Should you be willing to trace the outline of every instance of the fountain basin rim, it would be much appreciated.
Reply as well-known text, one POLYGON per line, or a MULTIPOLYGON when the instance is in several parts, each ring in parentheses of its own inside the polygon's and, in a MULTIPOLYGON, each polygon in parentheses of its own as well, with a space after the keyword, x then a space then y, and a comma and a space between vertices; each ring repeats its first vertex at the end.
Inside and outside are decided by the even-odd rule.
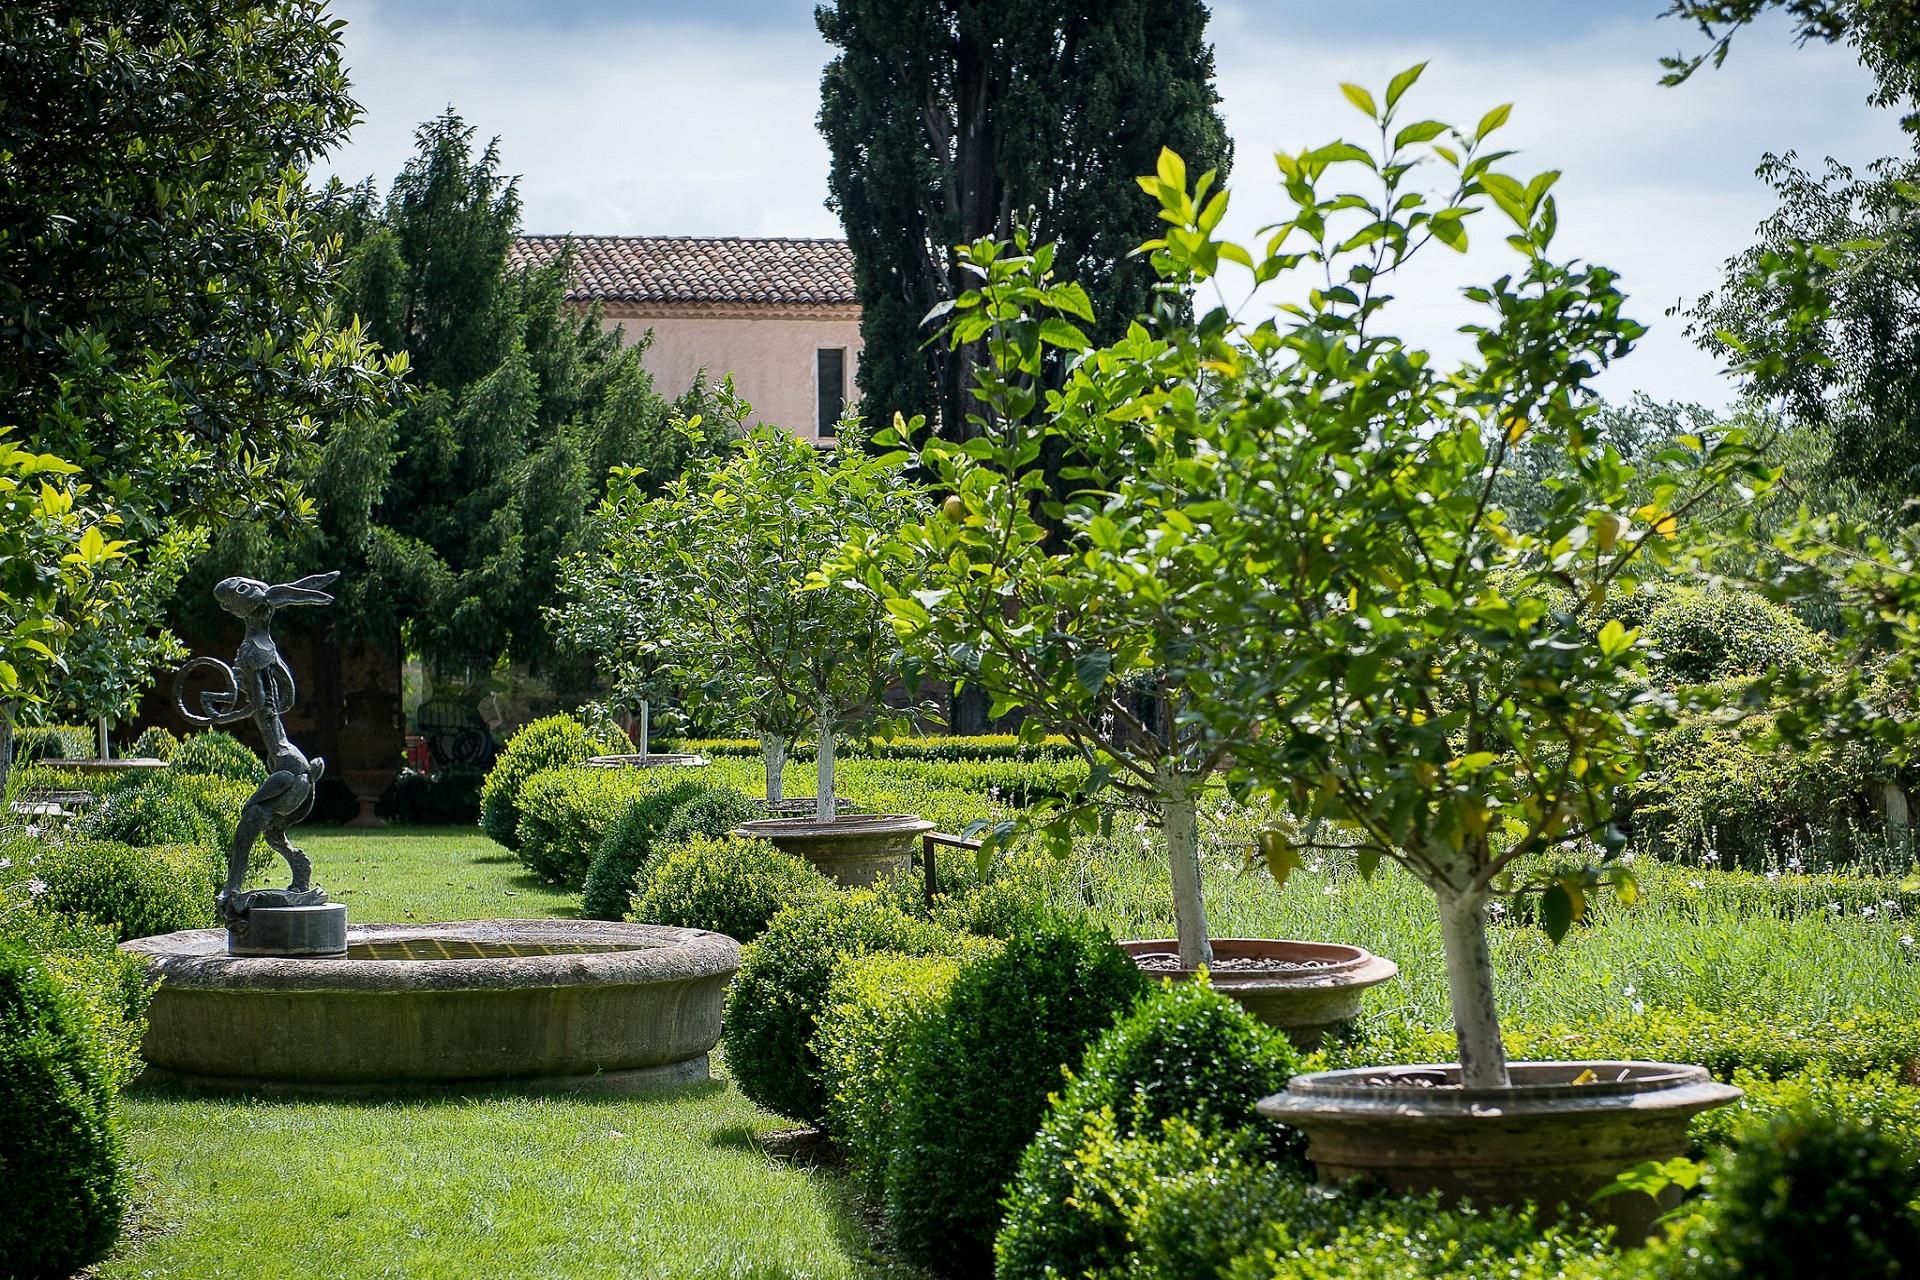
POLYGON ((622 944, 621 950, 451 959, 389 959, 256 957, 228 956, 225 929, 197 929, 133 940, 121 947, 147 961, 151 975, 172 988, 228 992, 353 991, 374 993, 428 990, 491 990, 567 986, 628 986, 697 978, 737 970, 741 946, 732 938, 708 931, 657 925, 565 920, 490 920, 461 922, 357 925, 348 929, 348 944, 429 939, 541 945, 622 944))

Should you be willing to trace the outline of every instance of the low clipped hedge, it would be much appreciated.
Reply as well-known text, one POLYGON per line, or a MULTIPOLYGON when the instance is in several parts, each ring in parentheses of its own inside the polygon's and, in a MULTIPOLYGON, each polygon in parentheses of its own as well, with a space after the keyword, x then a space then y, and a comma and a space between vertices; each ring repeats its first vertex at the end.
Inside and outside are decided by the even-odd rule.
POLYGON ((193 844, 217 851, 220 858, 231 843, 242 812, 256 785, 223 775, 176 772, 171 768, 166 772, 143 776, 105 795, 75 822, 75 831, 86 836, 145 846, 193 844))
MULTIPOLYGON (((847 759, 955 761, 999 760, 1026 761, 1078 758, 1078 750, 1063 737, 1050 736, 1029 744, 1013 734, 936 736, 843 743, 836 747, 837 757, 847 759)), ((762 757, 762 742, 752 738, 680 740, 673 749, 714 758, 762 757)), ((788 758, 799 762, 814 759, 818 744, 800 743, 789 745, 788 758)))
POLYGON ((581 889, 608 837, 634 804, 673 789, 686 781, 678 771, 657 769, 606 769, 572 766, 546 770, 527 779, 518 791, 519 831, 516 852, 521 862, 546 881, 581 889))
POLYGON ((888 1159, 897 1148, 895 1128, 902 1098, 907 1051, 918 1028, 940 1008, 959 971, 959 960, 946 956, 912 956, 884 951, 848 961, 833 979, 818 1020, 813 1046, 821 1062, 826 1101, 822 1124, 845 1159, 856 1185, 876 1204, 884 1195, 888 1159))
POLYGON ((1023 1152, 1007 1200, 1006 1218, 995 1243, 996 1275, 1006 1280, 1126 1269, 1133 1256, 1131 1225, 1086 1172, 1100 1167, 1097 1159, 1082 1149, 1110 1123, 1109 1140, 1158 1137, 1167 1121, 1182 1119, 1202 1129, 1243 1130, 1257 1137, 1242 1154, 1273 1161, 1304 1177, 1304 1144, 1295 1130, 1261 1123, 1253 1107, 1260 1098, 1281 1091, 1302 1065, 1289 1041, 1203 982, 1161 984, 1100 1039, 1064 1090, 1050 1100, 1045 1119, 1023 1152))
POLYGON ((267 775, 265 765, 255 753, 237 738, 223 731, 208 730, 189 735, 174 746, 169 757, 169 772, 176 774, 199 774, 220 777, 257 786, 267 775))
POLYGON ((1916 1164, 1920 1164, 1920 1079, 1881 1069, 1856 1076, 1847 1076, 1821 1063, 1802 1071, 1785 1077, 1772 1077, 1747 1069, 1735 1070, 1730 1081, 1744 1092, 1734 1103, 1699 1114, 1690 1125, 1689 1134, 1695 1145, 1707 1149, 1728 1147, 1765 1126, 1781 1113, 1819 1106, 1871 1129, 1899 1145, 1916 1164))
POLYGON ((0 1255, 10 1276, 63 1278, 107 1255, 117 1236, 130 1191, 116 1101, 117 1082, 112 1061, 93 1035, 87 1012, 40 958, 12 944, 0 943, 0 1174, 6 1189, 6 1213, 0 1216, 0 1255))
POLYGON ((45 888, 38 896, 41 908, 110 927, 119 941, 214 925, 215 881, 205 847, 190 846, 137 847, 108 840, 68 840, 49 845, 34 865, 33 874, 45 888))
POLYGON ((493 840, 511 849, 520 848, 520 791, 527 781, 544 771, 582 763, 595 755, 625 753, 632 745, 624 739, 616 743, 608 732, 596 732, 571 715, 555 715, 532 721, 514 733, 505 744, 482 786, 480 800, 482 830, 493 840))
POLYGON ((1149 981, 1106 931, 1080 918, 1049 918, 1015 932, 1001 947, 965 962, 938 1010, 916 1027, 905 1051, 893 1151, 887 1163, 884 1200, 889 1224, 902 1255, 918 1265, 975 1275, 990 1269, 1002 1198, 1063 1074, 1143 993, 1149 981))
POLYGON ((775 915, 787 907, 815 902, 836 891, 832 883, 801 858, 783 852, 766 841, 726 835, 715 837, 696 834, 678 842, 662 842, 643 870, 630 917, 643 922, 716 931, 744 943, 760 938, 775 915))
POLYGON ((631 908, 636 877, 648 860, 656 837, 685 803, 708 790, 702 783, 689 780, 675 782, 657 791, 639 797, 626 804, 593 855, 582 886, 582 915, 589 919, 617 921, 626 919, 631 908))
POLYGON ((47 759, 71 759, 86 758, 94 755, 95 741, 93 732, 83 725, 17 725, 13 728, 12 745, 12 760, 17 763, 29 763, 47 759))
POLYGON ((832 894, 779 912, 759 939, 745 949, 740 969, 728 990, 723 1019, 722 1042, 729 1071, 745 1096, 768 1110, 815 1125, 824 1118, 826 1098, 823 1068, 814 1043, 817 1019, 840 968, 860 956, 889 951, 922 956, 961 955, 981 944, 886 905, 868 890, 832 894))

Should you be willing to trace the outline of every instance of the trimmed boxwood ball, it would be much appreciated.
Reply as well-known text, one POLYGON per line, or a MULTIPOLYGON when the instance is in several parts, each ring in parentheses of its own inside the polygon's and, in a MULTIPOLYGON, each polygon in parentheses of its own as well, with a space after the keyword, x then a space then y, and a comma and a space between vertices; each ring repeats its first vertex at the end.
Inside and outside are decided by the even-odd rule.
POLYGON ((860 1189, 877 1203, 882 1196, 888 1159, 893 1151, 906 1051, 919 1025, 939 1010, 958 972, 960 962, 950 957, 918 957, 883 952, 847 962, 833 981, 813 1041, 823 1067, 827 1096, 824 1125, 860 1189))
POLYGON ((712 837, 696 835, 677 843, 660 842, 643 871, 630 918, 641 922, 710 930, 750 943, 764 933, 771 919, 785 907, 811 902, 835 891, 834 886, 808 863, 762 840, 730 836, 712 837))
POLYGON ((658 835, 684 804, 710 789, 690 780, 672 785, 657 793, 638 798, 627 805, 602 842, 588 870, 582 892, 582 915, 589 919, 619 921, 628 917, 637 873, 645 866, 658 835))
POLYGON ((1123 1263, 1130 1249, 1129 1228, 1084 1176, 1097 1166, 1083 1152, 1094 1117, 1107 1115, 1120 1138, 1156 1136, 1165 1121, 1180 1118, 1204 1128, 1255 1132, 1262 1156, 1293 1169, 1303 1168, 1303 1144, 1295 1131, 1261 1123, 1254 1109, 1258 1099, 1281 1090, 1301 1068, 1298 1054, 1281 1035, 1202 982, 1160 984, 1093 1046, 1067 1088, 1050 1101, 1044 1123, 1022 1154, 996 1245, 997 1274, 1002 1277, 1073 1275, 1123 1263))
POLYGON ((1148 980, 1106 931, 1080 919, 1050 918, 1015 932, 1000 950, 965 963, 940 1011, 918 1029, 907 1052, 893 1157, 886 1174, 885 1205, 896 1243, 910 1262, 942 1271, 971 1274, 989 1271, 1005 1192, 1065 1073, 1145 990, 1148 980))
POLYGON ((612 743, 591 731, 575 717, 562 714, 531 721, 510 737, 484 782, 481 794, 481 827, 487 836, 511 850, 520 848, 518 803, 520 787, 532 776, 547 769, 584 762, 596 755, 618 753, 630 749, 631 743, 612 743))
POLYGON ((0 945, 0 1204, 0 1263, 13 1278, 65 1277, 105 1256, 116 1239, 129 1191, 110 1063, 89 1032, 89 1021, 77 998, 60 986, 37 957, 9 945, 0 945))
POLYGON ((138 845, 185 844, 210 847, 219 842, 219 826, 200 806, 157 778, 131 786, 107 796, 85 813, 74 825, 77 833, 93 838, 138 845))
POLYGON ((169 759, 169 772, 210 775, 257 785, 267 777, 265 765, 256 754, 233 735, 217 730, 210 730, 188 735, 175 746, 169 759))
POLYGON ((1727 1273, 1762 1280, 1825 1276, 1880 1280, 1920 1276, 1920 1162, 1898 1140, 1820 1105, 1784 1111, 1763 1128, 1742 1137, 1714 1170, 1709 1183, 1711 1251, 1727 1273))
POLYGON ((182 846, 136 847, 112 841, 73 841, 50 846, 36 860, 34 872, 46 886, 40 906, 77 919, 83 917, 113 929, 121 941, 214 925, 213 892, 206 855, 203 849, 182 846))
POLYGON ((729 1074, 747 1097, 768 1110, 808 1123, 818 1123, 824 1115, 825 1093, 821 1063, 813 1044, 817 1018, 837 971, 851 959, 881 951, 918 955, 961 955, 977 943, 884 905, 869 890, 834 894, 779 912, 761 937, 745 949, 740 969, 728 990, 723 1019, 722 1043, 729 1074))

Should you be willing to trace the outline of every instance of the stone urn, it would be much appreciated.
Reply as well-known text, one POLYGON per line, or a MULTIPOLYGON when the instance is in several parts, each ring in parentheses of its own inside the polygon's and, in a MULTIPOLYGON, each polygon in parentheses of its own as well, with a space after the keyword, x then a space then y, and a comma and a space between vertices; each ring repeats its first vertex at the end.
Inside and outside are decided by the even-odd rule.
POLYGON ((1739 1098, 1741 1089, 1713 1080, 1702 1067, 1652 1062, 1576 1061, 1513 1063, 1508 1088, 1462 1088, 1456 1064, 1358 1068, 1295 1076, 1286 1091, 1259 1101, 1261 1114, 1306 1133, 1309 1158, 1325 1182, 1364 1178, 1399 1193, 1437 1192, 1479 1204, 1565 1206, 1614 1225, 1625 1243, 1646 1239, 1657 1217, 1678 1202, 1677 1188, 1660 1201, 1637 1192, 1590 1200, 1627 1168, 1684 1154, 1691 1117, 1739 1098))
MULTIPOLYGON (((1397 975, 1397 965, 1362 948, 1349 945, 1273 939, 1211 939, 1214 961, 1207 974, 1213 989, 1235 1000, 1261 1021, 1283 1032, 1296 1047, 1306 1051, 1317 1047, 1323 1034, 1358 1015, 1362 992, 1397 975)), ((1150 975, 1174 981, 1192 981, 1197 971, 1180 967, 1177 942, 1157 939, 1121 942, 1120 946, 1150 975)))
POLYGON ((388 822, 376 814, 375 806, 395 780, 397 772, 394 768, 343 769, 341 777, 359 805, 358 813, 344 824, 349 827, 364 828, 384 827, 388 822))
POLYGON ((910 865, 925 833, 933 830, 933 823, 913 815, 881 814, 844 814, 824 821, 814 817, 761 819, 743 823, 733 834, 767 840, 784 851, 799 856, 843 887, 864 887, 910 865))

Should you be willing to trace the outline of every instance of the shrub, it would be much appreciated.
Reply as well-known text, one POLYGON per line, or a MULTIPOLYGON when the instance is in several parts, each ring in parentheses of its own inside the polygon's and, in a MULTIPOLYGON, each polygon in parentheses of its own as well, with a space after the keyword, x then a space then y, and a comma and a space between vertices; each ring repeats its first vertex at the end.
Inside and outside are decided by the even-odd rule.
POLYGON ((151 778, 107 796, 84 813, 74 824, 77 833, 91 838, 142 846, 186 844, 211 849, 220 844, 221 827, 191 793, 170 779, 151 778))
POLYGON ((833 979, 821 1011, 813 1044, 822 1066, 826 1100, 823 1122, 861 1190, 876 1202, 883 1196, 887 1160, 896 1147, 895 1127, 901 1098, 906 1051, 920 1025, 940 1008, 960 967, 952 957, 909 956, 884 952, 848 961, 833 979))
POLYGON ((765 816, 765 806, 733 787, 708 785, 676 809, 656 838, 656 844, 675 843, 697 836, 717 837, 726 835, 742 823, 765 816))
POLYGON ((1690 1126, 1690 1136, 1697 1145, 1728 1148, 1740 1137, 1762 1128, 1780 1113, 1820 1106, 1899 1145, 1913 1162, 1920 1163, 1920 1083, 1884 1069, 1856 1077, 1842 1075, 1823 1063, 1806 1070, 1778 1080, 1744 1068, 1733 1073, 1732 1082, 1744 1092, 1734 1104, 1701 1113, 1690 1126))
POLYGON ((169 772, 179 774, 205 774, 258 785, 267 776, 265 766, 258 756, 235 737, 222 731, 210 730, 189 735, 175 747, 169 762, 169 772))
POLYGON ((180 742, 179 738, 166 728, 159 726, 149 726, 137 736, 128 751, 130 756, 170 761, 180 742))
POLYGON ((139 847, 107 840, 64 842, 50 846, 37 863, 36 874, 46 888, 40 900, 43 908, 70 916, 87 918, 113 929, 120 941, 212 925, 214 884, 210 881, 208 860, 204 848, 175 846, 139 847))
POLYGON ((887 1171, 884 1202, 901 1252, 920 1265, 983 1271, 990 1266, 1002 1195, 1046 1111, 1048 1096, 1063 1074, 1144 990, 1148 980, 1106 932, 1081 919, 1053 918, 1016 932, 1000 949, 964 964, 940 1010, 913 1035, 903 1072, 896 1147, 887 1171))
POLYGON ((785 907, 812 902, 834 891, 832 885, 808 863, 762 840, 728 836, 717 837, 695 836, 678 843, 659 842, 657 853, 642 870, 631 918, 651 923, 715 931, 745 943, 759 938, 775 915, 785 907))
POLYGON ((0 1216, 0 1256, 15 1276, 65 1276, 105 1256, 116 1238, 129 1193, 111 1063, 91 1035, 87 1015, 38 958, 10 945, 0 946, 0 1180, 7 1212, 0 1216))
POLYGON ((516 852, 521 862, 545 880, 581 889, 596 858, 615 825, 636 802, 684 784, 673 771, 561 767, 533 775, 519 788, 519 840, 516 852))
POLYGON ((1763 1129, 1744 1137, 1712 1170, 1709 1214, 1711 1249, 1729 1273, 1762 1280, 1817 1276, 1891 1278, 1920 1275, 1920 1165, 1896 1140, 1817 1104, 1783 1112, 1763 1129))
POLYGON ((47 759, 79 759, 92 757, 95 749, 94 733, 84 726, 64 725, 15 726, 13 733, 13 761, 20 763, 29 763, 47 759))
POLYGON ((57 981, 75 996, 96 1040, 109 1060, 116 1089, 130 1082, 143 1067, 138 1052, 145 1027, 144 1015, 153 987, 143 959, 119 949, 117 933, 105 925, 44 910, 24 892, 23 880, 8 881, 0 876, 0 949, 11 945, 37 956, 57 981))
POLYGON ((1280 1090, 1300 1068, 1299 1057, 1283 1036, 1257 1021, 1236 1003, 1198 982, 1162 984, 1097 1042, 1066 1089, 1052 1099, 1038 1133, 1022 1153, 996 1246, 997 1276, 1071 1275, 1124 1263, 1130 1250, 1129 1226, 1083 1175, 1098 1164, 1082 1150, 1097 1116, 1106 1117, 1120 1137, 1154 1137, 1168 1120, 1182 1118, 1203 1128, 1244 1129, 1260 1134, 1259 1153, 1300 1169, 1301 1145, 1294 1130, 1264 1127, 1254 1112, 1255 1101, 1280 1090))
POLYGON ((657 792, 639 798, 626 805, 601 842, 584 879, 582 913, 586 918, 617 921, 625 919, 631 909, 636 878, 649 858, 656 837, 683 805, 706 790, 701 783, 681 780, 657 792))
POLYGON ((761 937, 746 949, 740 969, 728 991, 721 1032, 728 1070, 745 1095, 767 1109, 811 1124, 824 1117, 825 1095, 822 1066, 813 1042, 817 1017, 838 970, 850 960, 883 950, 921 956, 962 954, 976 943, 882 904, 868 891, 835 894, 779 912, 761 937))
POLYGON ((1819 636, 1791 612, 1754 593, 1740 590, 1679 587, 1660 594, 1646 611, 1644 638, 1658 656, 1654 667, 1680 682, 1697 683, 1759 675, 1771 667, 1793 667, 1816 662, 1820 647, 1819 636))
POLYGON ((555 715, 530 722, 511 736, 497 758, 482 787, 480 799, 482 830, 493 840, 511 849, 519 849, 520 790, 529 779, 541 772, 563 766, 579 764, 596 755, 624 752, 630 744, 615 743, 595 734, 573 716, 555 715))

